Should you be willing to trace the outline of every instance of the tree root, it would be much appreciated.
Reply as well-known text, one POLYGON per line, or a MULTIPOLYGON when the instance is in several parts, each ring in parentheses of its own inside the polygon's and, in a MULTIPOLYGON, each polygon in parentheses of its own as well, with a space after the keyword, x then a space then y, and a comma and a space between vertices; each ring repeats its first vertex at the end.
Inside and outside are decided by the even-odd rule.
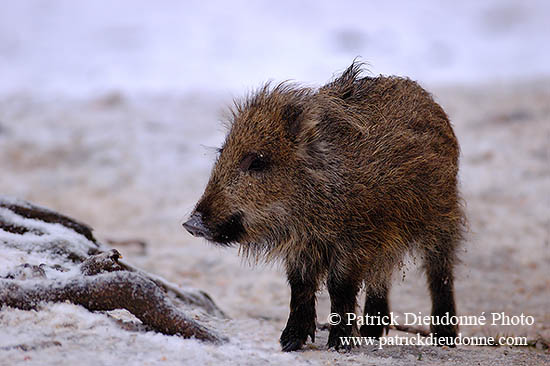
POLYGON ((194 337, 201 340, 217 342, 224 340, 220 336, 188 317, 167 300, 162 290, 151 281, 135 273, 119 272, 113 272, 89 276, 79 277, 61 282, 56 282, 40 280, 28 285, 24 281, 0 280, 0 304, 24 310, 37 309, 41 302, 62 302, 66 301, 83 306, 91 311, 103 311, 119 309, 126 309, 145 324, 162 333, 172 335, 178 334, 186 338, 194 337))
POLYGON ((126 309, 146 325, 159 332, 170 335, 179 335, 186 338, 194 337, 202 341, 219 342, 227 340, 185 313, 184 309, 188 308, 205 310, 207 316, 226 317, 206 293, 192 289, 181 289, 158 277, 138 269, 125 262, 120 261, 121 255, 117 250, 107 248, 94 238, 89 227, 63 215, 22 201, 4 200, 0 198, 0 247, 19 250, 25 253, 42 253, 50 259, 50 265, 23 263, 15 267, 0 280, 0 307, 7 306, 25 310, 38 309, 43 302, 69 302, 83 306, 91 311, 106 311, 118 309, 126 309), (61 225, 82 237, 84 241, 69 234, 61 237, 50 234, 60 232, 56 225, 61 225), (52 258, 60 260, 52 263, 52 258))
POLYGON ((90 257, 80 266, 81 275, 76 275, 66 280, 58 281, 43 279, 43 272, 37 271, 35 266, 31 266, 31 272, 38 274, 32 282, 17 280, 0 279, 0 304, 24 310, 36 309, 43 302, 62 302, 67 301, 83 306, 91 311, 125 309, 134 315, 145 324, 162 333, 172 335, 177 334, 187 338, 194 337, 201 340, 217 342, 224 339, 187 316, 175 307, 173 303, 167 298, 165 292, 155 282, 139 273, 125 271, 118 261, 120 254, 115 249, 90 257))
POLYGON ((126 271, 139 273, 154 282, 158 286, 168 293, 173 295, 175 299, 180 301, 184 304, 189 306, 200 307, 209 314, 222 318, 227 319, 228 317, 214 302, 208 293, 200 290, 188 288, 184 289, 181 289, 176 285, 158 276, 141 270, 122 260, 117 261, 122 267, 126 271))

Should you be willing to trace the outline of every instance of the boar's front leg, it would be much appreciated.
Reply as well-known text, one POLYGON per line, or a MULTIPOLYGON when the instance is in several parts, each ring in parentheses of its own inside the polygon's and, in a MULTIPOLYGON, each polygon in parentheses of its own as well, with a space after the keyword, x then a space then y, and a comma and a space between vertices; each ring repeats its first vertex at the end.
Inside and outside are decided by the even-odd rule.
POLYGON ((297 269, 287 265, 287 275, 291 290, 290 313, 286 326, 280 338, 280 342, 283 351, 288 352, 300 349, 306 342, 309 335, 313 343, 315 341, 316 319, 316 311, 315 306, 316 298, 315 294, 317 290, 318 281, 312 273, 304 273, 297 269))
POLYGON ((338 273, 336 269, 346 267, 337 266, 332 266, 332 271, 328 274, 327 285, 331 303, 331 313, 338 313, 340 322, 330 327, 329 335, 327 345, 330 348, 351 350, 351 343, 345 344, 341 342, 340 337, 350 337, 354 333, 355 323, 348 325, 348 313, 355 313, 356 302, 356 298, 361 282, 357 277, 349 273, 338 273))

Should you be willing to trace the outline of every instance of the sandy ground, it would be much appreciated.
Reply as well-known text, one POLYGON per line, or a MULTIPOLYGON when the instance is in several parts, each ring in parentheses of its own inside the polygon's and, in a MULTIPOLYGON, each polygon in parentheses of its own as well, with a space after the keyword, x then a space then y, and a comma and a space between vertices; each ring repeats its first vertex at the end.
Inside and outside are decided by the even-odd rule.
MULTIPOLYGON (((174 282, 204 289, 233 318, 229 321, 220 321, 219 328, 232 339, 228 345, 216 346, 166 336, 123 331, 103 314, 88 315, 84 309, 68 304, 52 305, 37 313, 2 308, 0 312, 0 325, 5 333, 0 339, 0 365, 59 363, 77 361, 81 364, 111 364, 122 359, 127 364, 178 364, 182 362, 210 364, 347 364, 351 363, 404 365, 413 364, 550 364, 549 352, 524 348, 459 347, 455 349, 393 346, 379 350, 366 346, 345 354, 325 350, 327 331, 318 331, 317 341, 302 352, 282 354, 277 340, 288 315, 289 291, 280 268, 269 266, 251 267, 239 259, 236 249, 219 249, 187 234, 180 225, 199 197, 206 182, 215 154, 211 148, 219 145, 225 133, 219 122, 228 97, 191 94, 180 96, 127 96, 115 93, 93 99, 38 98, 23 94, 0 98, 0 193, 39 203, 89 223, 100 240, 140 239, 148 243, 144 254, 135 246, 118 247, 129 261, 174 282), (27 352, 15 347, 22 342, 38 345, 27 352)), ((506 335, 550 338, 550 79, 534 83, 440 88, 434 92, 452 119, 462 148, 461 185, 471 228, 457 273, 456 292, 460 315, 503 312, 509 315, 529 314, 536 318, 533 326, 463 326, 463 335, 506 335)), ((405 274, 397 273, 391 296, 391 308, 396 313, 417 312, 429 314, 430 305, 422 274, 411 264, 405 274)), ((324 322, 330 309, 325 290, 319 294, 318 319, 324 322)))

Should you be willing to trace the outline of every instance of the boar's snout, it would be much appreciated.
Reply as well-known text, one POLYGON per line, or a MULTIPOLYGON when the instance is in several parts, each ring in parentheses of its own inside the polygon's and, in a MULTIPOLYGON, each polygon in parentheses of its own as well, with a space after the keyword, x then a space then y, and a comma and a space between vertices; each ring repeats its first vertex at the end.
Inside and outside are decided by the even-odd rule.
POLYGON ((212 235, 207 227, 205 226, 201 212, 194 212, 187 221, 183 223, 183 227, 191 234, 196 237, 203 237, 208 240, 212 240, 212 235))

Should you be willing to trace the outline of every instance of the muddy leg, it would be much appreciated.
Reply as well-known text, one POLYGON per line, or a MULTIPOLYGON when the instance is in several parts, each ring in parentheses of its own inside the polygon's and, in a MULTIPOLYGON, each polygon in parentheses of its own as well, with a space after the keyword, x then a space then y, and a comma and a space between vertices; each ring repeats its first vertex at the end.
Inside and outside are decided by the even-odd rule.
POLYGON ((304 279, 301 274, 296 271, 291 270, 287 270, 288 281, 291 288, 290 314, 285 328, 280 338, 280 342, 283 351, 288 352, 300 349, 306 342, 308 336, 310 336, 313 343, 315 339, 316 321, 316 315, 315 304, 316 300, 315 293, 317 289, 317 284, 315 279, 304 279))
POLYGON ((340 337, 347 337, 352 336, 354 327, 356 329, 356 323, 347 325, 348 313, 355 313, 356 302, 356 298, 359 288, 360 282, 351 276, 347 275, 333 273, 329 273, 327 284, 329 294, 331 302, 331 313, 339 313, 341 322, 330 327, 329 336, 327 345, 329 348, 333 347, 337 350, 342 349, 350 350, 351 345, 343 345, 340 340, 340 337))
MULTIPOLYGON (((454 298, 453 271, 455 259, 454 246, 451 240, 442 241, 437 251, 432 251, 426 254, 425 263, 424 262, 432 303, 432 311, 431 315, 435 317, 442 317, 448 313, 450 318, 456 316, 456 307, 454 298)), ((436 338, 442 338, 445 343, 450 345, 449 340, 457 336, 458 326, 447 324, 436 325, 432 324, 429 328, 436 338)))
MULTIPOLYGON (((367 288, 364 312, 365 319, 374 316, 374 321, 382 321, 383 317, 388 317, 385 319, 389 319, 389 307, 388 298, 389 288, 389 283, 382 289, 371 289, 367 288)), ((373 324, 363 324, 360 329, 361 336, 368 337, 372 337, 378 339, 383 335, 384 331, 388 334, 389 326, 373 324)))

